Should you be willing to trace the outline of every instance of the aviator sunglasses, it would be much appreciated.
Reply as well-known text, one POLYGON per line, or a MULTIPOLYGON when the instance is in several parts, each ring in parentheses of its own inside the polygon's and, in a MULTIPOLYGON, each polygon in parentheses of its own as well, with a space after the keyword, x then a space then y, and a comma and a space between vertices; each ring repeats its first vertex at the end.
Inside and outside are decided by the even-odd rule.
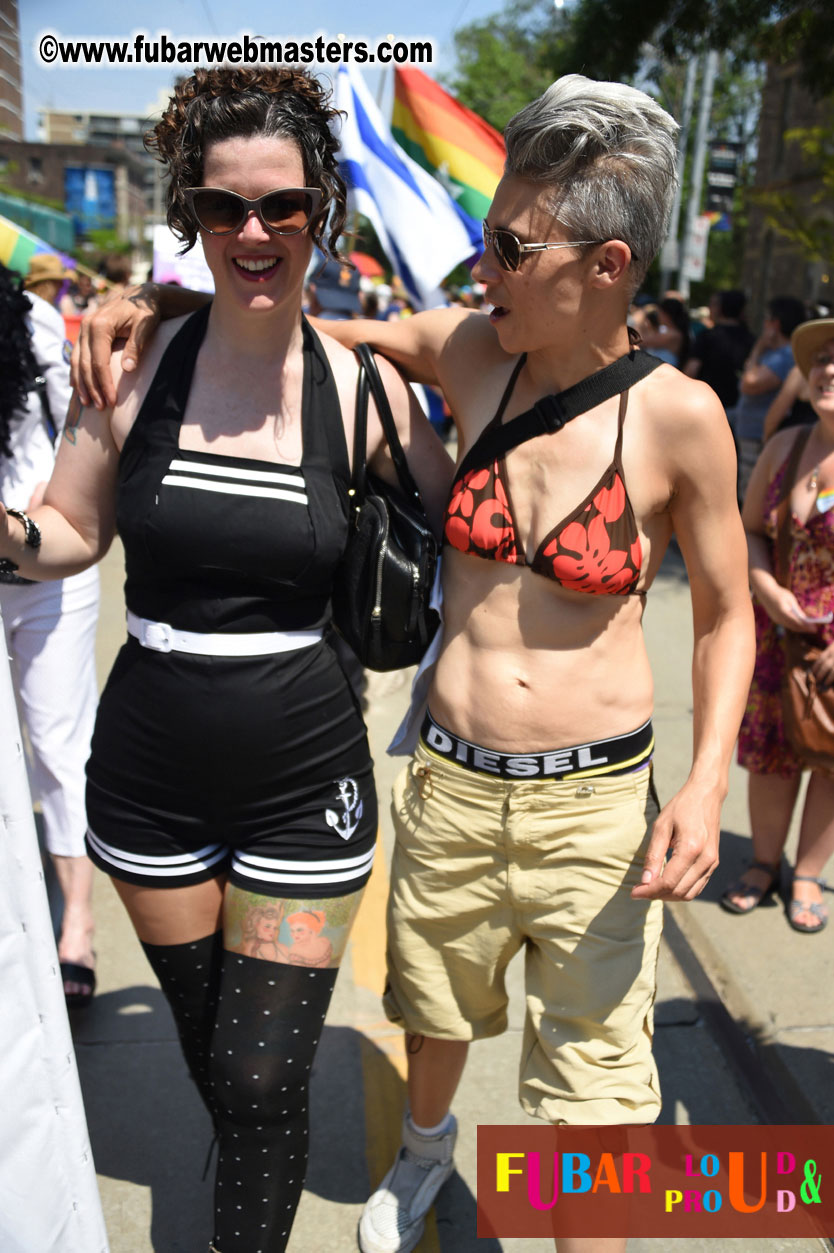
POLYGON ((490 229, 485 219, 482 224, 484 248, 492 247, 495 256, 502 268, 511 272, 517 271, 525 253, 574 247, 605 242, 600 240, 547 243, 523 243, 510 231, 502 228, 490 229))
POLYGON ((314 188, 286 188, 273 190, 252 201, 227 189, 202 187, 185 189, 185 197, 196 220, 201 228, 214 235, 227 235, 239 230, 253 210, 266 230, 279 235, 290 235, 299 233, 307 227, 319 208, 322 197, 321 189, 314 188))

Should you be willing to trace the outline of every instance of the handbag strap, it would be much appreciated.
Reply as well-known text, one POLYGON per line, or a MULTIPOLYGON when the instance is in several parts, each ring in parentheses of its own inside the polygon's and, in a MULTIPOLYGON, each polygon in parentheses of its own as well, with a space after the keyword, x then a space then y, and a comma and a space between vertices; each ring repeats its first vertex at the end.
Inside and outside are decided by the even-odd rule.
POLYGON ((791 545, 790 524, 790 496, 796 481, 798 469, 802 454, 814 428, 810 426, 801 429, 793 444, 786 466, 781 486, 776 516, 777 527, 776 542, 776 578, 785 588, 790 586, 790 549, 791 545))
POLYGON ((372 393, 375 404, 402 490, 408 496, 421 503, 419 490, 411 474, 398 434, 392 411, 377 367, 372 348, 366 343, 359 343, 354 349, 360 363, 357 386, 354 432, 354 454, 351 493, 359 505, 364 501, 366 490, 366 472, 367 422, 369 397, 372 393))
POLYGON ((50 443, 54 445, 58 432, 51 413, 44 366, 34 358, 35 372, 31 379, 29 390, 37 393, 41 409, 42 419, 48 435, 50 443))

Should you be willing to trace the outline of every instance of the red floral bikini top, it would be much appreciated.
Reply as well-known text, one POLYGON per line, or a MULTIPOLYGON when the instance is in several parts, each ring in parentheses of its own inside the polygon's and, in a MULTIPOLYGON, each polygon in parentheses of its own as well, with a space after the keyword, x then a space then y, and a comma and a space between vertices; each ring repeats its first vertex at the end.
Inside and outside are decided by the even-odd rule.
MULTIPOLYGON (((478 458, 479 447, 500 425, 517 377, 526 359, 523 355, 514 371, 497 412, 465 458, 453 486, 445 517, 444 542, 460 551, 493 560, 524 566, 568 588, 593 594, 636 595, 643 557, 635 515, 625 487, 621 457, 622 437, 628 390, 621 391, 617 439, 613 459, 587 497, 543 538, 529 564, 522 546, 511 500, 504 453, 478 458)), ((641 364, 653 368, 661 362, 640 352, 641 364)), ((601 402, 601 397, 584 406, 585 410, 601 402)))

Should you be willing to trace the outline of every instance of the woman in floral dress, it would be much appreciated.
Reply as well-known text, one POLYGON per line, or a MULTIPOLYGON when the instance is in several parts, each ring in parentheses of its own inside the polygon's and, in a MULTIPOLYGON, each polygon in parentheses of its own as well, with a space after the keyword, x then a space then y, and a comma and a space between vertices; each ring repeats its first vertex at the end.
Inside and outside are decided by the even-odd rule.
MULTIPOLYGON (((782 586, 775 577, 776 516, 788 463, 795 442, 808 428, 782 430, 767 444, 758 461, 745 498, 743 516, 750 552, 750 578, 754 594, 757 648, 756 667, 740 735, 738 759, 749 773, 749 798, 754 860, 743 876, 724 893, 722 904, 734 913, 749 913, 776 887, 781 859, 804 765, 785 737, 780 694, 784 662, 781 634, 785 628, 813 636, 824 650, 814 669, 818 685, 829 686, 834 680, 834 427, 834 319, 823 319, 798 326, 792 340, 796 362, 809 383, 810 399, 817 418, 804 447, 790 498, 791 520, 790 588, 782 586)), ((812 771, 804 806, 787 919, 794 929, 808 933, 822 930, 827 921, 821 873, 834 848, 834 761, 831 775, 817 768, 812 771)))

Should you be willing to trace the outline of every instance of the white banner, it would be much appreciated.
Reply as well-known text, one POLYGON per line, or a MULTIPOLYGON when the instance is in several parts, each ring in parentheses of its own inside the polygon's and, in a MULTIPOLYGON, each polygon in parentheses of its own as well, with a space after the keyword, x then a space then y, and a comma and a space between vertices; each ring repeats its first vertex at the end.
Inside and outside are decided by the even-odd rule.
POLYGON ((686 242, 682 266, 682 275, 692 281, 700 281, 704 280, 709 235, 712 219, 709 215, 704 214, 696 217, 693 224, 691 237, 686 242))
POLYGON ((183 256, 177 256, 178 251, 182 246, 182 241, 175 236, 166 225, 155 225, 153 229, 153 282, 165 284, 175 284, 191 290, 213 293, 214 289, 213 277, 206 263, 199 235, 193 248, 183 256))

